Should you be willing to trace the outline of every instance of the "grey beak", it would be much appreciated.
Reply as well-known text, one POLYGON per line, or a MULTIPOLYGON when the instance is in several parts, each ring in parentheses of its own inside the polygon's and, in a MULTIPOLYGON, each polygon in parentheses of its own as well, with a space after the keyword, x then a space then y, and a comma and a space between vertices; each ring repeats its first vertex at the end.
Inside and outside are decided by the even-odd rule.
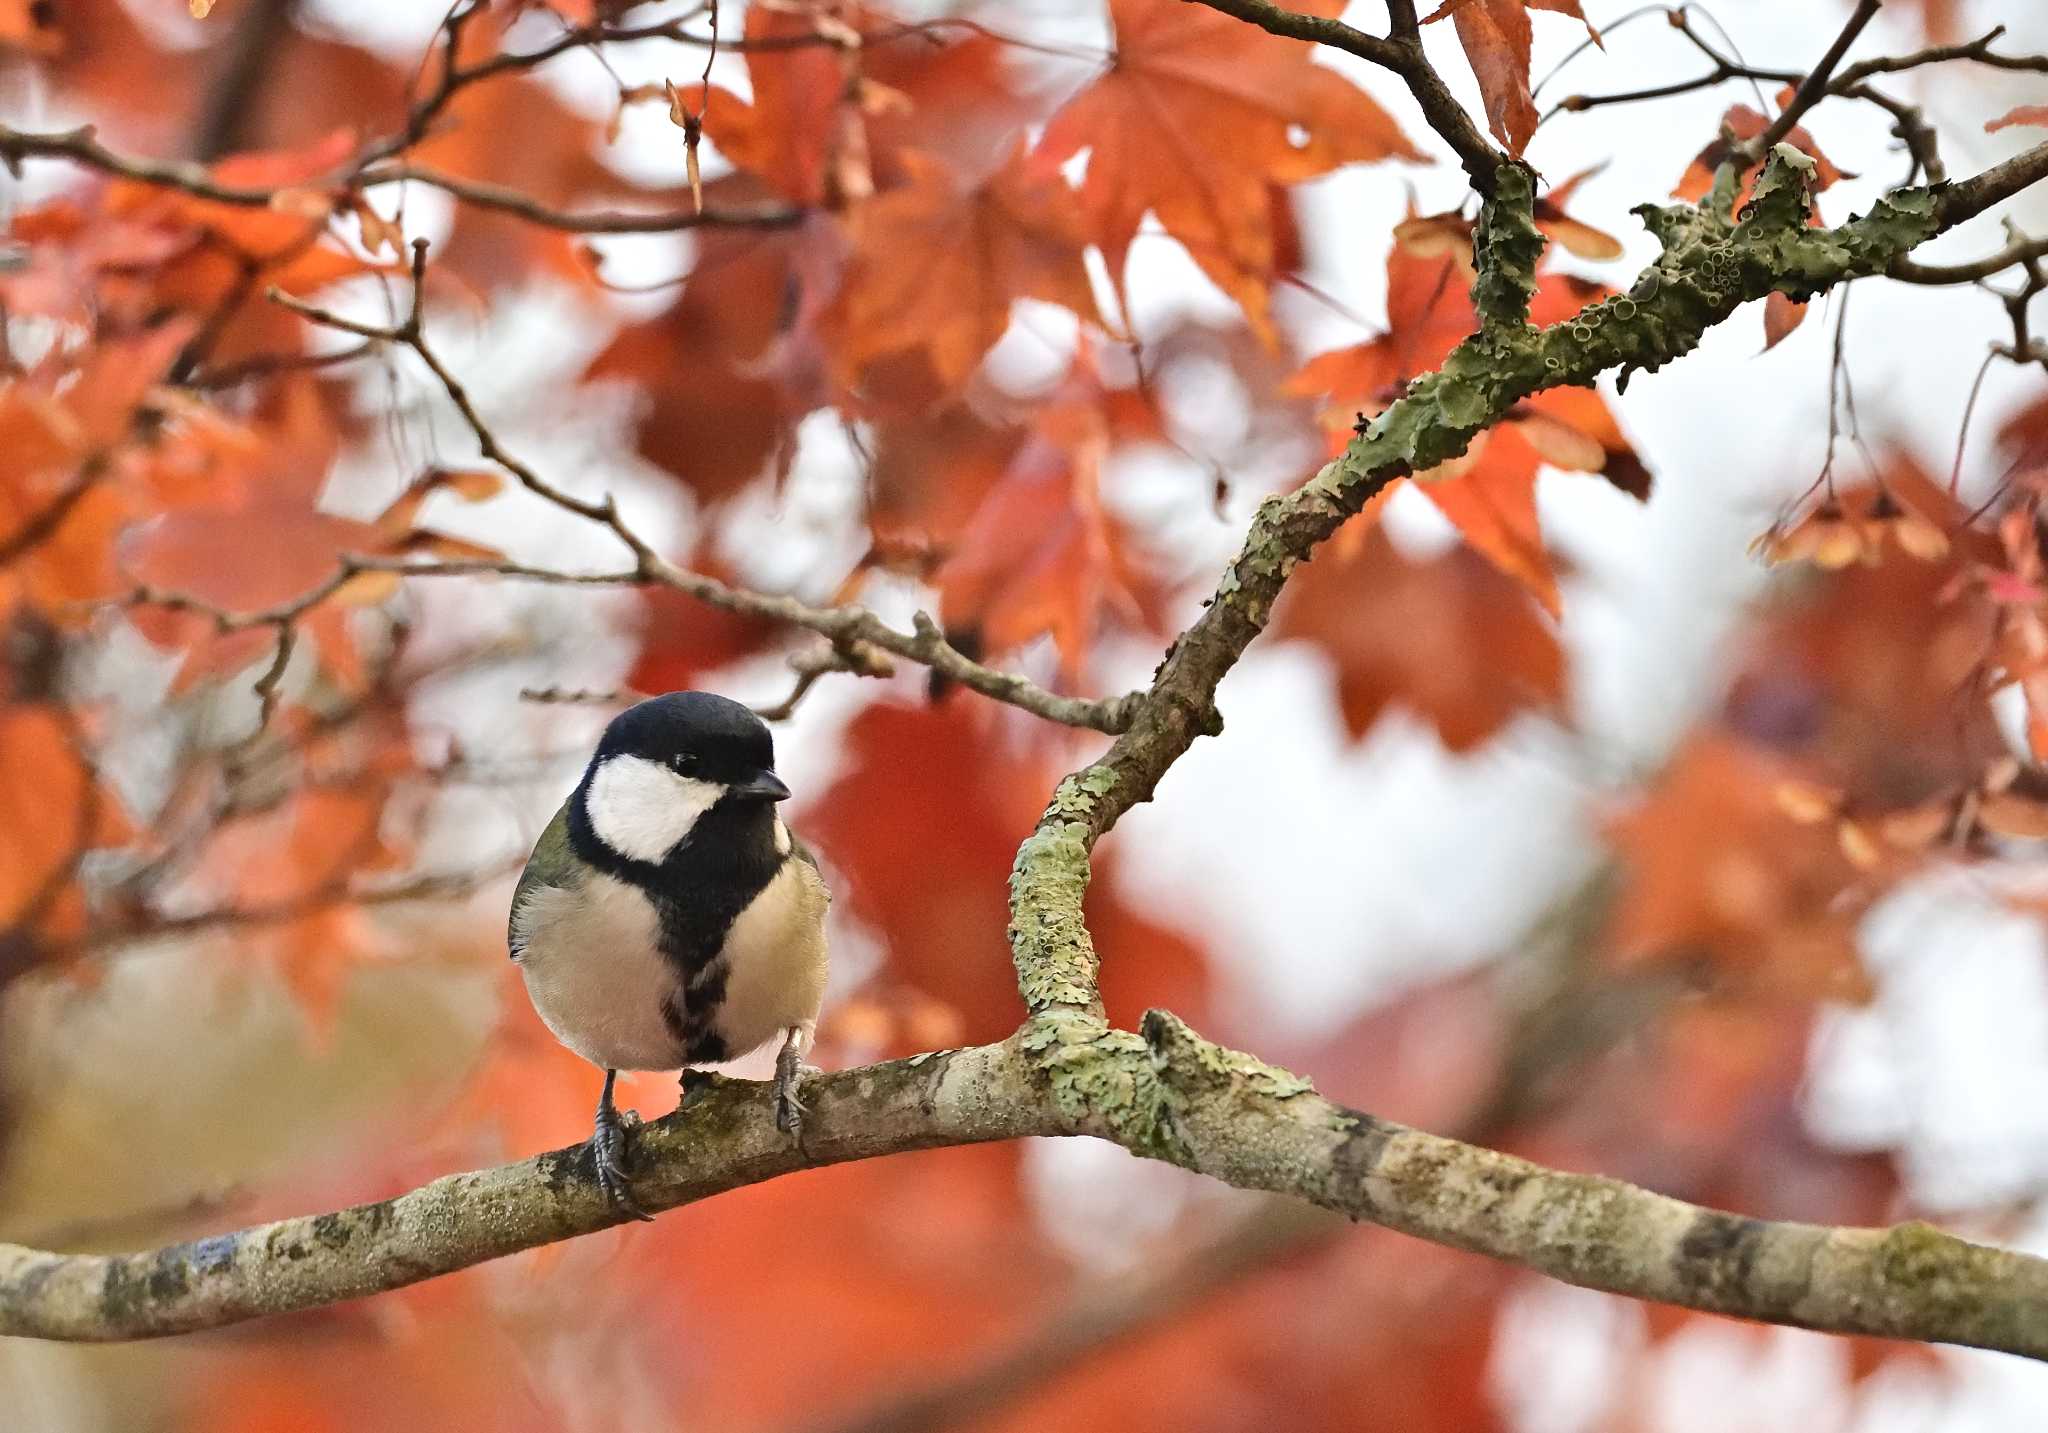
POLYGON ((778 802, 788 799, 792 794, 788 787, 771 771, 762 771, 750 780, 732 788, 732 794, 742 797, 778 802))

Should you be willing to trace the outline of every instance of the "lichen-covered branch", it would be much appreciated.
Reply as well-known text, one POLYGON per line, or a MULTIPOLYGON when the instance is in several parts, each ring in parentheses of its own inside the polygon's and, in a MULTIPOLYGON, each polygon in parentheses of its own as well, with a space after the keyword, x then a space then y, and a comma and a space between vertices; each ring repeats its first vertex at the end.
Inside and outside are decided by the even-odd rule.
MULTIPOLYGON (((1140 1152, 1246 1188, 1274 1192, 1588 1287, 1705 1310, 1830 1331, 1957 1343, 2048 1359, 2048 1260, 1980 1246, 1925 1226, 1843 1229, 1738 1218, 1602 1177, 1556 1171, 1502 1153, 1399 1126, 1325 1100, 1300 1078, 1204 1040, 1168 1013, 1154 1012, 1116 1048, 1092 1051, 1094 1087, 1125 1102, 1116 1121, 1066 1104, 1044 1085, 1023 1038, 838 1073, 814 1081, 800 1149, 773 1128, 766 1086, 711 1077, 695 1083, 676 1112, 639 1129, 634 1187, 648 1209, 666 1210, 806 1167, 955 1144, 1067 1132, 1124 1138, 1133 1126, 1152 1131, 1140 1152)), ((446 1177, 397 1198, 126 1255, 58 1254, 0 1244, 0 1334, 95 1342, 171 1335, 325 1305, 392 1289, 618 1222, 575 1148, 492 1169, 446 1177)))
MULTIPOLYGON (((448 1176, 395 1198, 324 1214, 283 1220, 139 1254, 55 1254, 0 1243, 0 1334, 80 1341, 131 1340, 213 1328, 394 1289, 526 1249, 607 1228, 619 1219, 594 1182, 581 1146, 486 1170, 448 1176)), ((1055 1132, 1012 1049, 999 1045, 948 1051, 821 1077, 806 1087, 807 1112, 801 1149, 774 1128, 764 1085, 697 1076, 678 1111, 635 1132, 635 1192, 648 1210, 666 1210, 802 1168, 919 1149, 1055 1132)))
POLYGON ((1526 1267, 1572 1284, 1696 1309, 1833 1332, 1940 1341, 2048 1358, 2048 1259, 1981 1246, 1916 1222, 1887 1229, 1830 1227, 1744 1218, 1686 1203, 1605 1177, 1551 1170, 1518 1158, 1403 1127, 1329 1102, 1248 1057, 1205 1042, 1168 1014, 1152 1012, 1144 1029, 1180 1149, 1175 1161, 1243 1187, 1290 1193, 1363 1220, 1526 1267))
POLYGON ((1149 798, 1161 777, 1197 737, 1221 731, 1214 697, 1221 680, 1264 626, 1290 571, 1397 477, 1433 469, 1464 452, 1474 437, 1535 392, 1658 367, 1693 350, 1707 331, 1744 304, 1778 291, 1803 300, 1837 283, 1882 271, 1926 240, 2048 175, 2048 143, 1968 181, 1899 191, 1879 201, 1870 214, 1831 229, 1809 228, 1811 159, 1782 143, 1773 150, 1741 215, 1732 219, 1732 166, 1702 205, 1643 206, 1638 211, 1665 251, 1626 294, 1589 307, 1565 322, 1538 330, 1523 320, 1541 246, 1529 242, 1533 198, 1521 168, 1508 165, 1482 219, 1475 303, 1493 319, 1454 350, 1437 371, 1418 379, 1306 485, 1261 505, 1245 541, 1197 620, 1175 640, 1148 691, 1125 704, 1126 728, 1102 757, 1062 782, 1013 866, 1010 935, 1022 993, 1034 1016, 1079 1015, 1046 1048, 1121 1036, 1101 1027, 1094 952, 1081 911, 1092 844, 1126 811, 1149 798))

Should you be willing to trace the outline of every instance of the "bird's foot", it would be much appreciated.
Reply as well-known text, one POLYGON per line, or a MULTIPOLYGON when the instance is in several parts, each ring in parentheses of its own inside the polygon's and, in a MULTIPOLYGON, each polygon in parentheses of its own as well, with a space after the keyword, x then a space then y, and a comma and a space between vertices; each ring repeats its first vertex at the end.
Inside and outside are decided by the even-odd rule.
POLYGON ((594 1132, 587 1144, 596 1180, 611 1206, 618 1213, 642 1221, 654 1218, 641 1207, 631 1189, 628 1169, 630 1134, 641 1122, 636 1111, 619 1111, 611 1100, 615 1073, 608 1071, 603 1094, 596 1113, 594 1132))
POLYGON ((806 1042, 800 1031, 793 1029, 778 1053, 773 1084, 774 1121, 777 1129, 792 1139, 800 1142, 803 1117, 807 1108, 800 1097, 802 1082, 823 1072, 802 1062, 806 1042))

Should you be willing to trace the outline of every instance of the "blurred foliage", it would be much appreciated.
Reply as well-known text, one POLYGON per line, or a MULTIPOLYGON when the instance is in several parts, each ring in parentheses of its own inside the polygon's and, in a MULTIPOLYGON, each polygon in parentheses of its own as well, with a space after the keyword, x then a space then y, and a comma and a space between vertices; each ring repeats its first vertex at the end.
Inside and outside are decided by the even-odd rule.
MULTIPOLYGON (((440 1171, 581 1138, 596 1083, 535 1021, 499 946, 508 831, 553 803, 591 728, 576 703, 483 714, 492 749, 450 736, 446 709, 478 671, 520 674, 597 644, 587 615, 550 634, 490 576, 456 579, 512 633, 469 644, 422 624, 421 579, 337 567, 344 555, 484 563, 573 521, 496 472, 412 460, 394 360, 346 349, 276 295, 397 316, 412 215, 394 165, 454 196, 427 270, 429 326, 553 285, 602 333, 573 391, 514 398, 543 422, 606 390, 629 392, 632 430, 600 478, 643 464, 698 525, 666 555, 726 581, 754 570, 717 537, 835 434, 859 461, 855 550, 805 578, 806 595, 855 600, 916 588, 961 649, 1098 693, 1132 645, 1158 650, 1206 586, 1119 487, 1145 459, 1213 466, 1219 506, 1235 481, 1174 395, 1223 370, 1259 449, 1299 477, 1473 329, 1470 221, 1411 212, 1390 234, 1384 331, 1320 356, 1294 353, 1272 299, 1306 281, 1295 187, 1346 165, 1422 158, 1399 121, 1308 49, 1179 0, 1111 0, 1111 53, 1022 44, 976 23, 913 24, 844 0, 717 8, 503 0, 459 9, 422 63, 263 0, 226 0, 202 21, 171 0, 0 4, 0 81, 38 86, 119 154, 181 155, 227 93, 240 154, 171 177, 86 165, 50 197, 11 209, 0 267, 0 987, 5 989, 0 1238, 115 1248, 398 1191, 440 1171), (621 81, 611 124, 546 81, 538 54, 625 46, 610 30, 670 23, 674 95, 621 81), (1176 245, 1234 306, 1233 326, 1133 334, 1126 278, 1161 243, 1176 245), (704 183, 641 184, 614 165, 630 119, 670 102, 706 142, 704 183), (692 226, 684 274, 647 295, 610 279, 604 234, 692 226), (1078 329, 1049 381, 1022 382, 989 352, 1056 308, 1078 329), (236 54, 267 8, 283 16, 252 67, 236 54)), ((2048 835, 2048 395, 2004 423, 2005 481, 1978 505, 1889 452, 1851 484, 1827 474, 1759 544, 1788 574, 1742 636, 1725 702, 1605 812, 1609 881, 1572 913, 1574 935, 1400 994, 1307 1045, 1225 998, 1240 971, 1186 913, 1138 900, 1112 840, 1089 900, 1112 1019, 1156 1005, 1315 1075, 1332 1097, 1760 1216, 1881 1223, 1906 1210, 1894 1158, 1826 1149, 1805 1130, 1798 1101, 1818 1012, 1870 993, 1857 922, 1901 881, 2048 835)), ((1147 1314, 1137 1336, 1084 1359, 1085 1343, 920 1424, 888 1411, 1060 1315, 1108 1225, 1129 1267, 1167 1263, 1229 1233, 1238 1204, 1151 1172, 1070 1200, 1021 1148, 994 1146, 845 1167, 741 1191, 672 1217, 376 1299, 166 1347, 104 1351, 0 1350, 0 1388, 36 1429, 796 1428, 938 1427, 980 1410, 987 1428, 1484 1430, 1511 1426, 1488 1372, 1520 1275, 1375 1231, 1315 1231, 1250 1275, 1147 1314)), ((853 714, 799 821, 831 867, 845 926, 878 952, 844 976, 822 1032, 823 1060, 841 1064, 1004 1035, 1021 1014, 1007 955, 1005 882, 1017 843, 1091 739, 905 676, 853 714)), ((1538 470, 1590 475, 1644 500, 1652 473, 1604 395, 1566 388, 1533 399, 1422 488, 1460 541, 1417 553, 1375 507, 1294 579, 1273 637, 1313 648, 1353 741, 1402 710, 1464 755, 1533 720, 1570 727, 1559 564, 1538 523, 1538 470)), ((648 588, 616 624, 626 691, 694 685, 793 646, 781 629, 648 588)), ((1499 135, 1530 134, 1529 15, 1520 0, 1449 5, 1499 135)), ((1538 214, 1554 243, 1532 317, 1558 323, 1613 291, 1561 265, 1616 257, 1616 240, 1566 211, 1570 182, 1538 214)), ((1655 1311, 1615 1386, 1640 1391, 1661 1347, 1702 1317, 1655 1311)), ((1844 1371, 1858 1382, 1901 1360, 1943 1370, 1921 1350, 1870 1345, 1844 1371)), ((1703 190, 1697 135, 1671 135, 1674 175, 1703 190)), ((665 1109, 667 1078, 640 1077, 634 1097, 665 1109)), ((1732 109, 1722 146, 1764 123, 1732 109)))

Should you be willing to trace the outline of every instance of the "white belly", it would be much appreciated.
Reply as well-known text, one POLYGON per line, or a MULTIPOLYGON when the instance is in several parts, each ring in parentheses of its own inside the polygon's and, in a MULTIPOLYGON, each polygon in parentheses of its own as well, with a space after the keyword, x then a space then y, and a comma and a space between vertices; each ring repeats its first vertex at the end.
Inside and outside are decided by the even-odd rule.
POLYGON ((656 947, 657 920, 651 904, 633 886, 594 872, 577 889, 539 888, 526 897, 514 917, 524 942, 519 962, 532 1003, 549 1029, 567 1048, 605 1069, 660 1070, 680 1068, 684 1054, 663 1013, 664 1001, 679 983, 674 969, 656 947))
POLYGON ((829 897, 814 868, 797 858, 785 861, 770 882, 734 923, 723 950, 729 969, 724 1000, 713 1022, 731 1057, 738 1057, 794 1027, 814 1025, 823 999, 827 973, 825 915, 829 897))

